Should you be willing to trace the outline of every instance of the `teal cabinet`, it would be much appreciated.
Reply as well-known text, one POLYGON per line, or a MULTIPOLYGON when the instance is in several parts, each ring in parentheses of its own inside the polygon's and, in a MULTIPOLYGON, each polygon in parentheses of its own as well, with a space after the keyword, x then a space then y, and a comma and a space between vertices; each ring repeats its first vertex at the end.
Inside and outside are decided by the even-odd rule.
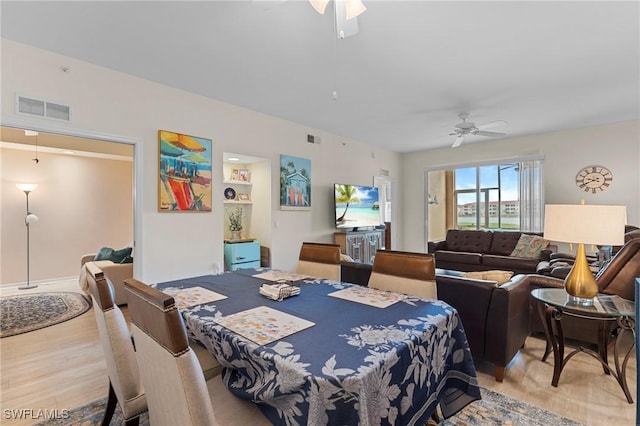
POLYGON ((227 270, 232 271, 239 269, 256 268, 260 267, 260 244, 257 240, 253 242, 229 243, 225 243, 224 248, 225 265, 227 270))

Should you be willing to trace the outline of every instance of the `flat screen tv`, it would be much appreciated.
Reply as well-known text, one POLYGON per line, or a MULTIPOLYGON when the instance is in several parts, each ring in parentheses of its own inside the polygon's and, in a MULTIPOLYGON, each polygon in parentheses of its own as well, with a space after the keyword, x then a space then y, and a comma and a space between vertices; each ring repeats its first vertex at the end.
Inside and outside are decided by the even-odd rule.
POLYGON ((356 230, 360 228, 376 227, 382 224, 380 213, 379 193, 378 188, 367 186, 343 184, 334 184, 335 218, 335 228, 356 230))

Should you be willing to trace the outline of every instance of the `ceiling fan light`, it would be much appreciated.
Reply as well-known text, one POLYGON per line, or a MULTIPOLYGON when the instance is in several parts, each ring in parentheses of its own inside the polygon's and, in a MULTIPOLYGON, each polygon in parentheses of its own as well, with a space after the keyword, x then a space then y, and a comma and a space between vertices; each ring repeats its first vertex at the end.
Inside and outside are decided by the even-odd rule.
POLYGON ((320 14, 324 14, 329 1, 330 0, 309 0, 313 8, 320 14))
POLYGON ((358 16, 368 9, 364 5, 361 0, 345 0, 346 18, 348 20, 358 16))

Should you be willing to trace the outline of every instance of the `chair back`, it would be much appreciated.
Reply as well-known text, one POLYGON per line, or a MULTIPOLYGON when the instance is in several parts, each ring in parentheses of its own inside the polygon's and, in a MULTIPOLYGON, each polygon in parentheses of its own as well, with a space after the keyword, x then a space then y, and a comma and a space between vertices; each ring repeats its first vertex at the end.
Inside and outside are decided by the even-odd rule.
POLYGON ((599 288, 599 292, 618 295, 628 300, 634 300, 634 286, 635 278, 640 277, 640 238, 629 240, 611 259, 607 265, 600 270, 596 276, 596 280, 599 288))
POLYGON ((368 283, 369 287, 387 291, 393 291, 428 299, 437 299, 437 288, 435 278, 435 262, 432 254, 384 250, 378 250, 375 256, 371 275, 368 283))
POLYGON ((141 376, 146 390, 149 409, 149 421, 153 426, 198 425, 213 425, 217 424, 202 371, 194 354, 189 345, 185 325, 172 297, 135 279, 125 279, 125 287, 136 347, 136 355, 140 368, 141 376))
POLYGON ((122 411, 125 420, 136 417, 147 410, 147 404, 133 347, 127 322, 122 312, 114 302, 114 289, 101 270, 92 262, 88 262, 86 266, 88 275, 87 279, 89 292, 92 298, 100 339, 102 345, 111 386, 115 394, 122 411))
POLYGON ((315 243, 303 242, 300 252, 296 270, 298 274, 338 281, 340 280, 340 246, 335 244, 315 243))

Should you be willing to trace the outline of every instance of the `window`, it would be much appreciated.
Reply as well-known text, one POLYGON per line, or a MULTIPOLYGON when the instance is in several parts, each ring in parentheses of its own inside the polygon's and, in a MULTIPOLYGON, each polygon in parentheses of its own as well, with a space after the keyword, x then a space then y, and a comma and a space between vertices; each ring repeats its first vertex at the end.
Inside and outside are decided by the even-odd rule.
POLYGON ((449 228, 466 229, 494 229, 542 232, 543 192, 542 159, 533 160, 512 161, 495 164, 473 165, 449 169, 429 171, 427 175, 427 186, 429 190, 425 197, 427 208, 428 240, 440 239, 449 228), (436 203, 431 202, 436 192, 440 202, 436 203))
POLYGON ((455 207, 457 214, 455 218, 455 227, 459 229, 520 229, 518 191, 518 175, 519 165, 514 163, 469 167, 454 169, 454 198, 456 202, 455 207))

